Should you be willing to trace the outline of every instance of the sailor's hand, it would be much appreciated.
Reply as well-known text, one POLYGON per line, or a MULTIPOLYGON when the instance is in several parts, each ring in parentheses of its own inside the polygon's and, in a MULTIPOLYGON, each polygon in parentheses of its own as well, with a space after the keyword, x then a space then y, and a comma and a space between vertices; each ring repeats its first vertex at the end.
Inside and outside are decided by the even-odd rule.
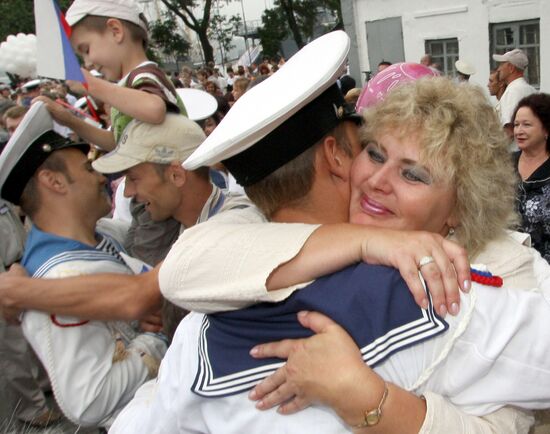
POLYGON ((15 306, 15 302, 13 296, 17 291, 21 283, 22 279, 25 280, 29 278, 24 268, 18 264, 13 264, 10 268, 8 272, 0 274, 0 306, 1 314, 9 324, 20 324, 19 317, 22 311, 22 310, 15 306))
POLYGON ((362 245, 362 256, 364 261, 373 264, 387 265, 399 269, 401 275, 407 284, 413 295, 417 304, 426 309, 428 305, 428 299, 419 275, 419 271, 425 281, 432 298, 433 305, 438 315, 445 316, 447 312, 454 315, 458 313, 460 305, 459 289, 467 292, 470 288, 470 267, 467 252, 455 242, 447 240, 440 235, 428 232, 398 231, 380 229, 374 237, 371 233, 362 245))
MULTIPOLYGON (((325 315, 315 312, 299 312, 298 317, 301 324, 315 332, 314 336, 304 339, 286 340, 258 345, 251 350, 251 355, 256 358, 275 357, 288 360, 286 364, 256 386, 249 394, 250 399, 257 401, 256 408, 263 410, 279 405, 278 412, 282 414, 290 414, 305 408, 313 403, 324 403, 339 412, 342 398, 347 399, 349 391, 356 388, 358 379, 364 374, 375 382, 378 378, 370 368, 364 364, 360 351, 352 339, 345 330, 325 315)), ((369 385, 362 385, 366 391, 369 385)))
POLYGON ((163 323, 161 314, 160 309, 159 311, 147 315, 140 319, 140 328, 146 332, 157 333, 162 331, 163 323))

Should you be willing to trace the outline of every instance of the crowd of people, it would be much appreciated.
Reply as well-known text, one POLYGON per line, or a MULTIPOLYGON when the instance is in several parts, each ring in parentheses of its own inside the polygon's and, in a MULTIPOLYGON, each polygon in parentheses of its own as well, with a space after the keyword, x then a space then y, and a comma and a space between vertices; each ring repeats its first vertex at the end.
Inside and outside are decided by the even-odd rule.
POLYGON ((458 79, 443 78, 428 54, 418 64, 381 62, 376 75, 361 89, 344 69, 351 40, 343 31, 332 32, 310 43, 287 61, 266 59, 261 64, 220 71, 212 65, 167 74, 147 58, 148 26, 133 0, 75 0, 66 13, 73 48, 82 57, 87 85, 38 79, 0 88, 0 234, 0 362, 10 393, 20 400, 14 416, 36 427, 54 424, 63 416, 76 424, 116 433, 359 432, 400 433, 525 433, 542 428, 543 409, 550 408, 550 225, 547 221, 550 198, 550 95, 536 91, 523 77, 530 60, 519 48, 492 56, 499 68, 491 72, 487 88, 498 104, 492 105, 485 91, 467 81, 477 71, 463 60, 457 60, 458 79), (48 389, 54 393, 56 409, 45 402, 48 389))

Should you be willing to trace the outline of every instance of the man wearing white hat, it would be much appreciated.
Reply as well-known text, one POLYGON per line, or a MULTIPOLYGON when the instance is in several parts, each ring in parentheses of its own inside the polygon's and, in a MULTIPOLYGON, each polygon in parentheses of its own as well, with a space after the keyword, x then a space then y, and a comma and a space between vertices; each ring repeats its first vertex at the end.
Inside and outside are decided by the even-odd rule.
POLYGON ((498 68, 499 80, 504 81, 507 86, 500 100, 500 115, 501 123, 511 138, 513 136, 512 117, 515 109, 519 101, 524 97, 536 92, 535 88, 528 84, 524 77, 524 71, 527 67, 529 62, 526 54, 520 49, 514 49, 501 55, 497 54, 493 54, 493 59, 499 63, 498 68))
MULTIPOLYGON (((507 327, 479 326, 487 322, 488 313, 505 305, 497 292, 474 284, 477 301, 464 296, 462 313, 433 326, 448 329, 405 348, 392 347, 400 339, 396 329, 391 341, 374 337, 373 345, 362 346, 364 330, 377 328, 371 320, 392 311, 391 303, 378 308, 376 297, 385 297, 387 281, 375 271, 364 276, 361 282, 377 282, 376 291, 370 292, 367 284, 361 289, 372 295, 366 303, 365 292, 349 303, 347 292, 355 279, 348 274, 367 267, 360 266, 319 280, 291 296, 283 303, 257 305, 240 311, 203 316, 192 313, 182 321, 156 384, 148 383, 141 388, 134 400, 121 414, 113 426, 112 433, 136 432, 138 426, 149 432, 291 432, 340 433, 381 423, 380 430, 388 429, 397 415, 410 411, 396 402, 398 393, 392 385, 365 386, 360 398, 365 411, 347 419, 347 427, 329 409, 314 405, 299 413, 280 417, 273 409, 259 414, 247 401, 246 391, 261 378, 282 364, 274 358, 257 365, 247 355, 255 340, 270 341, 300 335, 292 324, 295 318, 290 312, 320 309, 335 315, 358 343, 364 360, 386 379, 418 393, 433 387, 478 415, 496 409, 508 400, 524 405, 548 405, 549 369, 530 369, 526 364, 547 363, 545 349, 536 360, 521 351, 526 338, 541 327, 539 321, 546 317, 528 320, 521 337, 507 327), (491 347, 507 341, 497 355, 487 357, 491 347), (376 347, 383 342, 391 346, 383 355, 376 347), (463 329, 473 317, 477 318, 476 327, 463 329), (468 360, 468 369, 462 376, 464 360, 468 360), (537 379, 528 379, 524 376, 536 375, 537 379)), ((306 102, 276 103, 256 116, 250 114, 271 91, 275 94, 286 79, 271 79, 236 105, 220 125, 224 134, 208 139, 184 165, 190 169, 222 159, 264 212, 276 221, 339 221, 341 204, 337 194, 344 180, 338 167, 347 164, 343 143, 331 147, 335 118, 343 120, 338 99, 332 92, 333 70, 329 65, 321 65, 317 83, 308 82, 296 98, 314 98, 306 102), (294 170, 313 154, 314 173, 311 188, 304 197, 287 203, 282 196, 261 202, 267 187, 274 190, 297 178, 294 170), (287 134, 297 125, 306 125, 311 115, 323 121, 298 134, 302 140, 295 140, 287 134), (315 130, 329 132, 317 142, 310 134, 315 130), (251 125, 244 125, 239 120, 252 117, 251 125), (275 149, 284 137, 286 149, 275 149), (314 88, 323 93, 312 96, 307 93, 314 88), (277 203, 271 212, 267 209, 272 201, 277 203), (309 138, 311 150, 301 141, 309 138), (251 192, 257 185, 262 191, 251 192)), ((159 274, 159 283, 164 293, 175 297, 179 287, 189 266, 184 260, 188 246, 180 238, 161 267, 159 274)), ((287 63, 285 70, 296 79, 309 63, 308 53, 319 57, 319 49, 335 55, 345 48, 338 44, 338 36, 326 36, 306 47, 287 63)), ((232 220, 227 214, 196 228, 195 233, 207 234, 207 227, 232 220)), ((537 310, 549 311, 548 303, 538 294, 537 310)), ((519 304, 532 297, 522 292, 519 304)), ((398 424, 393 426, 388 432, 400 432, 398 424)), ((391 293, 396 294, 397 281, 393 281, 391 293)), ((215 248, 215 243, 205 245, 205 251, 215 248)), ((226 307, 240 297, 236 292, 226 307)), ((397 303, 401 309, 408 303, 403 299, 397 303)), ((240 235, 254 233, 245 228, 240 235)), ((403 319, 401 312, 390 317, 403 319)), ((522 317, 530 316, 533 311, 525 311, 522 317)), ((218 280, 229 267, 223 267, 218 280)), ((517 305, 507 304, 515 312, 517 305)), ((243 282, 240 290, 250 283, 243 282)))
POLYGON ((476 73, 476 69, 471 65, 467 62, 459 59, 455 63, 455 67, 457 71, 457 79, 460 81, 466 82, 469 80, 470 76, 476 73))
MULTIPOLYGON (((35 103, 28 111, 0 157, 0 192, 2 197, 20 206, 34 223, 26 243, 22 264, 32 276, 49 278, 72 275, 96 273, 101 270, 127 274, 142 271, 144 264, 125 256, 120 242, 95 230, 98 220, 110 211, 110 202, 105 190, 106 179, 93 170, 86 156, 89 146, 84 143, 75 143, 55 133, 52 119, 43 103, 35 103)), ((76 424, 87 426, 109 426, 116 414, 133 395, 139 385, 156 375, 158 364, 166 349, 166 343, 153 335, 139 335, 126 323, 96 321, 29 310, 23 317, 22 325, 25 336, 41 360, 50 378, 57 403, 65 415, 76 424)))
POLYGON ((38 79, 34 79, 27 82, 21 86, 23 92, 22 101, 21 101, 23 106, 28 107, 30 106, 32 99, 40 95, 42 80, 38 79))

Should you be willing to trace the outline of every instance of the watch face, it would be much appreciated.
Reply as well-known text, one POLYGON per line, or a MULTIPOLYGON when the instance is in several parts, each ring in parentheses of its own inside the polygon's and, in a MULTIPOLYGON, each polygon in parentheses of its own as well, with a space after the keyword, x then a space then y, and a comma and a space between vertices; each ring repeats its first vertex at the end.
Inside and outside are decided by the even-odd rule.
POLYGON ((370 411, 366 416, 366 418, 367 426, 371 426, 375 425, 379 422, 380 418, 380 413, 377 408, 376 410, 370 411))

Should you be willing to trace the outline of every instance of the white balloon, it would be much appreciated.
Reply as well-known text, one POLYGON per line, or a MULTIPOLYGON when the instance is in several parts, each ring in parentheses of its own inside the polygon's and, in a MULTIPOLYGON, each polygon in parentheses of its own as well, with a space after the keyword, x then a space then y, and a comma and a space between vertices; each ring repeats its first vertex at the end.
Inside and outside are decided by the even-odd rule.
POLYGON ((14 63, 7 63, 5 66, 5 71, 11 73, 15 73, 15 71, 16 67, 14 63))
POLYGON ((0 44, 0 65, 8 72, 16 74, 25 77, 36 76, 36 63, 37 49, 36 36, 33 34, 18 33, 17 35, 9 35, 6 40, 0 44))

